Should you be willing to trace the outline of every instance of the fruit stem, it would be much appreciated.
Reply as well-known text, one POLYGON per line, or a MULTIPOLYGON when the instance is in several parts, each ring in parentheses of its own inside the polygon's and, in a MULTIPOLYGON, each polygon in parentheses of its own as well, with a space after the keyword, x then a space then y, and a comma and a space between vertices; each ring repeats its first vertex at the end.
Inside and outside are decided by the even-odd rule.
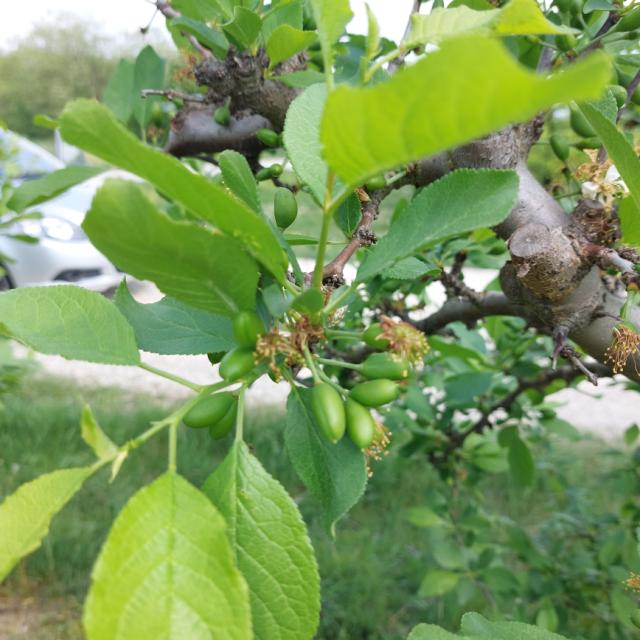
POLYGON ((245 398, 247 387, 248 386, 244 385, 239 389, 238 402, 238 406, 236 420, 236 425, 235 442, 237 443, 242 442, 243 438, 244 417, 245 413, 245 398))
POLYGON ((334 179, 334 172, 328 171, 326 189, 323 208, 322 225, 318 244, 316 260, 312 283, 313 288, 321 289, 326 249, 330 224, 333 214, 332 199, 334 179))
POLYGON ((353 331, 343 330, 338 330, 326 329, 325 334, 328 338, 337 339, 343 339, 362 340, 362 333, 353 331))
POLYGON ((143 362, 138 365, 138 367, 144 370, 187 387, 194 391, 199 392, 203 390, 202 386, 171 373, 157 368, 143 362))
POLYGON ((328 365, 338 366, 338 367, 351 369, 357 371, 362 371, 362 365, 360 364, 350 363, 339 360, 332 359, 326 358, 317 358, 318 362, 328 365))
POLYGON ((312 374, 315 384, 321 382, 321 378, 313 360, 313 357, 309 349, 308 345, 304 344, 303 351, 306 363, 312 374))
POLYGON ((356 280, 347 287, 337 296, 332 300, 330 300, 324 310, 324 315, 329 315, 339 308, 344 301, 356 290, 358 286, 356 280))

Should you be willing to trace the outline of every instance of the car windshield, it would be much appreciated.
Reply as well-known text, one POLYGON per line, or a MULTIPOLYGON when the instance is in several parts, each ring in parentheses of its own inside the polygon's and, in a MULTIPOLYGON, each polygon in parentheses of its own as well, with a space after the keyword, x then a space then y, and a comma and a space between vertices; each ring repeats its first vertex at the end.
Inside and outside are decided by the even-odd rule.
POLYGON ((37 177, 54 171, 64 167, 64 164, 44 149, 33 143, 12 133, 0 131, 0 177, 6 177, 18 179, 27 179, 37 177))

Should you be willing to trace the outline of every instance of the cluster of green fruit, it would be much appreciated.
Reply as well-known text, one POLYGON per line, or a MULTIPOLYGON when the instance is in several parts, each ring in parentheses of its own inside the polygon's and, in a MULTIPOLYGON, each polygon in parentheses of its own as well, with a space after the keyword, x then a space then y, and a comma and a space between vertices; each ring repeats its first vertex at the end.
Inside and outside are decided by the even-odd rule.
MULTIPOLYGON (((311 366, 315 382, 312 391, 312 409, 320 431, 331 443, 338 443, 346 432, 356 446, 366 449, 372 446, 382 433, 370 410, 393 402, 399 395, 398 381, 408 378, 410 366, 407 360, 387 352, 371 353, 360 365, 351 365, 364 379, 348 391, 318 373, 318 366, 322 359, 311 366)), ((233 332, 237 347, 226 353, 213 353, 208 356, 213 364, 219 364, 219 372, 224 381, 231 383, 248 379, 252 373, 257 373, 258 364, 255 352, 258 338, 265 333, 265 325, 255 312, 240 312, 234 319, 233 332)), ((232 391, 224 391, 201 399, 187 412, 183 419, 185 425, 192 428, 208 428, 213 438, 219 439, 227 435, 234 426, 237 414, 237 393, 232 391)), ((389 349, 389 342, 381 338, 381 325, 373 324, 362 333, 363 342, 376 349, 389 349)))
POLYGON ((363 449, 369 448, 380 434, 380 430, 369 409, 380 407, 395 400, 399 394, 398 380, 408 377, 409 366, 406 361, 386 353, 376 353, 370 355, 362 364, 359 371, 366 380, 355 385, 349 392, 329 382, 317 380, 312 391, 312 409, 318 426, 325 437, 332 443, 338 443, 346 432, 355 445, 363 449))

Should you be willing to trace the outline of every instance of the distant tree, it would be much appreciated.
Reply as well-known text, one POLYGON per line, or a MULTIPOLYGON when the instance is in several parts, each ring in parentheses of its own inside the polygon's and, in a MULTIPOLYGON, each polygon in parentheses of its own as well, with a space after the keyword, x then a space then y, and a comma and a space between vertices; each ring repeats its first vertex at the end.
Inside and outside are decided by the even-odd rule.
POLYGON ((37 137, 46 135, 46 131, 34 125, 32 121, 35 114, 42 113, 55 116, 70 99, 81 97, 100 97, 122 50, 115 39, 102 32, 100 25, 66 14, 62 14, 57 17, 37 24, 32 31, 19 40, 16 47, 0 56, 0 118, 9 128, 26 136, 37 137))

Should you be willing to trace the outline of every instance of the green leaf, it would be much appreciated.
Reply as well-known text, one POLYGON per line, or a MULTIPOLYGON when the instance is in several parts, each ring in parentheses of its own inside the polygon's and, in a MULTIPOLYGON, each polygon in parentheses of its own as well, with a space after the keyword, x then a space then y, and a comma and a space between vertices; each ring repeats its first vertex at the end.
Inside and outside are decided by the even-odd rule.
POLYGON ((269 475, 243 442, 236 442, 223 462, 209 478, 203 489, 225 518, 233 548, 236 552, 238 565, 249 587, 253 629, 256 640, 305 640, 313 637, 319 621, 320 599, 319 577, 313 550, 302 518, 295 504, 278 481, 269 475))
POLYGON ((581 110, 602 141, 606 150, 625 183, 636 206, 636 215, 640 216, 640 159, 624 136, 615 125, 599 110, 592 104, 585 103, 580 105, 581 110))
POLYGON ((430 43, 438 44, 449 38, 472 33, 487 35, 526 35, 533 34, 546 35, 575 33, 574 29, 553 23, 546 19, 536 0, 513 0, 500 9, 484 10, 475 10, 465 6, 436 8, 429 14, 414 14, 411 19, 411 32, 402 47, 409 49, 430 43))
POLYGON ((146 128, 150 120, 153 104, 162 100, 159 96, 142 97, 141 92, 145 89, 160 89, 164 88, 165 63, 163 59, 159 57, 151 46, 147 45, 138 55, 135 63, 134 72, 134 85, 133 114, 136 120, 142 129, 146 128))
POLYGON ((171 4, 173 8, 189 18, 203 22, 215 21, 224 18, 230 18, 232 15, 232 5, 228 3, 233 0, 197 0, 172 0, 171 4))
POLYGON ((113 301, 133 328, 138 346, 143 351, 168 355, 178 354, 185 355, 193 355, 231 350, 234 346, 231 319, 191 307, 171 298, 166 297, 155 303, 145 304, 138 303, 129 292, 125 282, 121 282, 113 301))
POLYGON ((440 527, 445 526, 446 522, 431 509, 425 506, 415 507, 409 509, 406 516, 408 521, 415 526, 423 528, 440 527))
POLYGON ((118 120, 126 124, 130 119, 133 114, 133 104, 136 99, 134 85, 134 75, 135 63, 126 59, 121 59, 110 78, 103 95, 103 103, 111 110, 118 120))
POLYGON ((338 208, 335 215, 335 219, 338 226, 343 232, 347 238, 351 238, 357 227, 362 217, 362 212, 360 200, 356 194, 352 192, 349 197, 342 202, 338 208))
POLYGON ((619 202, 618 215, 620 219, 622 234, 622 241, 626 244, 633 245, 640 248, 640 210, 636 205, 634 201, 631 197, 626 197, 619 202))
POLYGON ((520 437, 514 437, 509 444, 508 451, 508 460, 511 475, 517 485, 522 487, 531 486, 535 477, 535 466, 532 454, 526 443, 520 437))
POLYGON ((367 477, 363 453, 347 438, 343 438, 338 444, 332 444, 321 434, 313 416, 311 405, 310 390, 295 388, 290 395, 287 404, 287 424, 285 434, 285 441, 288 453, 297 474, 311 493, 323 505, 326 527, 334 534, 336 521, 348 511, 361 497, 365 489, 367 477))
POLYGON ((45 175, 39 179, 25 181, 15 190, 7 203, 7 207, 17 212, 21 212, 28 207, 36 205, 51 199, 70 188, 101 173, 104 169, 95 167, 76 166, 65 168, 45 175))
POLYGON ((365 60, 368 61, 372 60, 377 54, 380 48, 380 30, 378 22, 374 13, 368 3, 365 3, 365 5, 367 16, 367 22, 368 26, 367 30, 367 34, 365 42, 365 60))
POLYGON ((94 471, 94 467, 81 467, 55 471, 41 476, 19 487, 15 493, 7 497, 0 505, 0 582, 6 577, 19 560, 39 547, 43 538, 47 535, 52 518, 58 513, 81 487, 83 483, 94 471))
POLYGON ((386 170, 485 135, 509 123, 523 121, 556 103, 597 97, 608 81, 610 69, 606 55, 598 52, 567 68, 550 76, 537 75, 518 64, 499 41, 488 38, 472 36, 448 40, 418 63, 400 71, 388 80, 366 88, 339 86, 327 99, 321 126, 321 137, 326 161, 349 186, 356 187, 369 178, 386 170), (427 121, 424 117, 425 109, 430 113, 427 121))
POLYGON ((428 624, 420 624, 413 629, 407 639, 408 640, 459 640, 459 636, 453 634, 439 627, 428 624))
POLYGON ((33 124, 39 127, 49 130, 54 130, 58 128, 59 124, 58 120, 49 116, 45 114, 40 113, 33 116, 32 120, 33 124))
POLYGON ((340 38, 353 15, 349 5, 349 0, 310 0, 311 5, 318 31, 318 34, 322 48, 325 70, 331 70, 333 67, 334 56, 333 47, 334 43, 340 38))
POLYGON ((199 21, 193 20, 187 17, 181 16, 171 20, 170 26, 178 29, 183 32, 194 36, 198 42, 213 52, 216 57, 223 59, 226 55, 229 47, 229 43, 222 32, 211 28, 199 21))
POLYGON ((82 439, 94 452, 97 458, 101 460, 112 460, 119 454, 119 449, 103 431, 96 420, 89 406, 85 405, 82 412, 80 422, 82 439))
POLYGON ((252 48, 261 31, 262 23, 259 15, 250 10, 240 6, 236 6, 234 10, 234 16, 232 21, 222 26, 225 33, 231 40, 242 48, 249 50, 252 48))
POLYGON ((218 155, 218 161, 225 185, 238 197, 244 201, 250 208, 256 212, 261 212, 261 205, 258 195, 256 182, 247 160, 242 154, 232 150, 226 150, 218 155))
POLYGON ((568 440, 576 441, 581 439, 581 434, 574 426, 562 419, 557 417, 545 419, 541 421, 541 425, 548 431, 568 440))
POLYGON ((316 40, 315 32, 299 30, 287 24, 284 24, 277 27, 270 36, 266 44, 266 49, 270 61, 269 66, 272 68, 281 62, 290 58, 299 52, 305 49, 316 40))
POLYGON ((277 239, 267 222, 238 199, 204 177, 191 171, 176 159, 163 152, 142 143, 116 121, 109 111, 95 101, 77 100, 66 106, 61 118, 61 133, 66 141, 87 151, 114 165, 138 175, 147 180, 170 198, 181 203, 199 217, 246 244, 249 252, 269 269, 281 283, 284 278, 284 256, 277 239))
POLYGON ((293 101, 287 113, 283 134, 284 145, 288 156, 299 179, 308 186, 317 202, 322 204, 325 196, 328 170, 326 164, 322 158, 319 134, 323 108, 326 97, 326 87, 322 84, 316 84, 309 87, 293 101))
POLYGON ((320 72, 309 69, 307 70, 293 72, 277 76, 277 80, 287 86, 295 88, 301 88, 303 89, 315 84, 323 82, 323 76, 320 72))
POLYGON ((461 626, 461 633, 465 636, 469 636, 476 640, 567 640, 564 637, 539 627, 517 622, 492 622, 477 613, 465 613, 462 619, 461 626))
POLYGON ((419 595, 423 597, 439 597, 453 590, 457 585, 460 579, 460 574, 446 570, 440 570, 436 569, 426 573, 421 583, 419 590, 419 595))
POLYGON ((231 316, 241 310, 254 309, 258 278, 258 269, 253 259, 244 252, 242 243, 230 237, 216 234, 206 228, 187 222, 173 220, 154 206, 144 195, 139 186, 129 181, 109 180, 96 194, 82 227, 97 249, 124 271, 137 278, 154 282, 162 292, 187 304, 215 313, 231 316))
POLYGON ((636 424, 629 426, 625 431, 623 435, 624 441, 627 446, 633 445, 640 435, 640 427, 636 424))
POLYGON ((463 170, 453 172, 422 190, 398 216, 388 232, 367 255, 359 269, 356 279, 363 281, 426 246, 435 244, 451 236, 494 225, 503 221, 515 205, 518 191, 518 178, 514 172, 494 170, 463 170))
MULTIPOLYGON (((268 42, 273 32, 281 25, 286 24, 296 29, 301 30, 303 26, 303 9, 300 0, 291 0, 289 1, 276 3, 276 2, 271 3, 271 7, 265 14, 263 18, 262 33, 265 42, 268 42)), ((321 81, 323 81, 323 77, 321 73, 321 81)))
POLYGON ((72 285, 34 287, 13 290, 0 294, 0 327, 5 334, 16 339, 39 352, 58 355, 71 359, 107 364, 136 365, 140 362, 139 355, 132 328, 115 306, 100 294, 72 285))
POLYGON ((414 257, 409 257, 401 260, 389 267, 383 270, 382 275, 385 278, 405 280, 411 280, 422 276, 428 273, 435 275, 439 274, 439 270, 429 266, 422 261, 414 257))
POLYGON ((88 640, 199 640, 222 638, 229 640, 248 640, 252 638, 248 591, 245 581, 235 565, 233 552, 228 540, 224 519, 203 493, 176 474, 167 473, 134 495, 117 518, 101 551, 92 573, 92 582, 85 606, 83 622, 88 640))

